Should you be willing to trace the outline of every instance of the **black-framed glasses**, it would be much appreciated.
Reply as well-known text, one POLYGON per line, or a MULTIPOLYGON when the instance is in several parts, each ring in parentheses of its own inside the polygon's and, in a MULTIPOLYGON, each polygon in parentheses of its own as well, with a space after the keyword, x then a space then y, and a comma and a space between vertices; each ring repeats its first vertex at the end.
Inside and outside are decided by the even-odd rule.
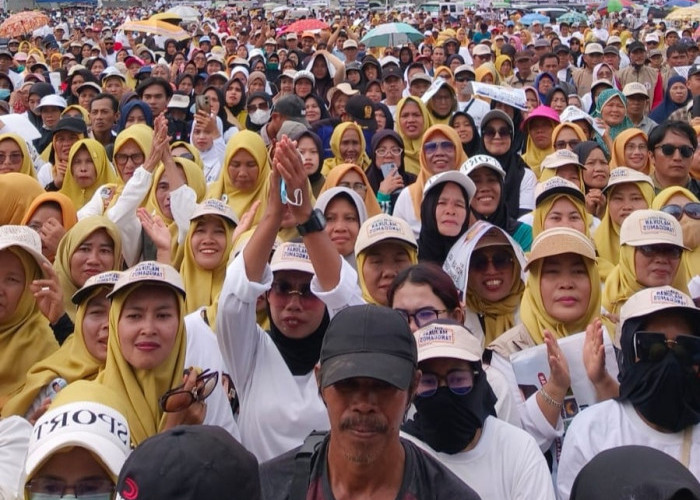
POLYGON ((130 155, 122 153, 115 153, 114 158, 115 162, 119 165, 126 165, 130 159, 135 165, 141 165, 145 160, 145 155, 140 152, 136 153, 130 155))
POLYGON ((438 148, 445 152, 455 152, 455 145, 450 141, 431 141, 427 142, 423 145, 423 150, 427 155, 431 155, 437 152, 438 148))
POLYGON ((667 339, 664 333, 642 331, 644 332, 636 332, 633 337, 635 358, 639 361, 659 362, 664 358, 669 350, 673 352, 679 360, 694 365, 700 364, 700 338, 689 334, 679 334, 673 339, 667 339))
POLYGON ((470 75, 467 75, 463 76, 456 76, 455 79, 456 82, 464 83, 465 82, 470 82, 475 81, 475 76, 470 75))
POLYGON ((690 202, 682 207, 676 204, 672 204, 666 205, 661 208, 661 211, 673 216, 679 221, 684 214, 693 219, 700 219, 700 203, 696 202, 690 202))
POLYGON ((681 257, 683 249, 677 246, 669 244, 651 244, 647 245, 643 245, 636 247, 646 258, 659 257, 664 257, 674 259, 678 259, 681 257))
POLYGON ((693 147, 688 145, 684 145, 678 146, 670 144, 665 144, 661 145, 657 145, 654 149, 660 149, 663 155, 668 157, 672 157, 675 153, 678 150, 683 158, 687 159, 692 157, 695 151, 693 147))
POLYGON ((439 310, 429 306, 427 307, 420 308, 412 312, 404 309, 395 309, 405 320, 409 324, 412 317, 416 325, 420 328, 438 319, 440 314, 447 312, 447 309, 439 310))
POLYGON ((510 268, 513 262, 513 257, 508 251, 496 251, 490 256, 485 253, 476 251, 471 257, 469 265, 470 270, 482 272, 488 269, 489 265, 493 266, 495 270, 500 271, 510 268))
POLYGON ((28 482, 26 488, 29 500, 58 500, 65 497, 66 491, 72 490, 74 497, 78 499, 91 500, 112 500, 116 485, 108 478, 94 478, 86 479, 70 485, 65 481, 61 479, 50 477, 37 477, 28 482))
POLYGON ((493 138, 497 136, 502 137, 510 137, 510 129, 507 127, 501 127, 497 129, 492 127, 485 127, 482 134, 486 137, 493 138))
POLYGON ((161 410, 165 412, 178 412, 186 409, 196 402, 203 402, 213 391, 216 387, 218 382, 218 371, 211 372, 207 369, 198 375, 194 387, 190 390, 184 390, 184 384, 168 391, 161 396, 159 403, 161 410))
POLYGON ((273 281, 271 287, 271 292, 288 300, 294 295, 298 296, 300 300, 310 300, 316 298, 312 291, 310 282, 302 284, 296 288, 290 283, 283 280, 279 280, 277 281, 273 281))
POLYGON ((270 107, 268 103, 267 102, 263 102, 256 105, 257 104, 249 104, 247 107, 247 111, 252 114, 258 110, 266 111, 270 109, 270 107))
POLYGON ((432 397, 436 392, 440 385, 440 381, 443 380, 451 392, 457 395, 466 395, 472 390, 474 383, 474 379, 479 372, 471 370, 454 370, 442 377, 433 373, 427 372, 423 372, 417 388, 416 395, 419 397, 432 397))
POLYGON ((567 141, 563 140, 559 140, 555 141, 554 146, 555 150, 562 150, 568 148, 572 149, 578 145, 582 142, 578 139, 574 139, 567 141))

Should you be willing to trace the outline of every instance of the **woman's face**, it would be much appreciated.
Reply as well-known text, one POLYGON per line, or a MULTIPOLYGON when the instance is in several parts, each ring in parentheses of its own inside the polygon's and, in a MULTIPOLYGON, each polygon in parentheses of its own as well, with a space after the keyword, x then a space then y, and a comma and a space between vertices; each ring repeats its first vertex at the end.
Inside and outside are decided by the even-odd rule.
POLYGON ((143 111, 140 107, 136 106, 135 105, 129 113, 125 122, 125 128, 128 128, 129 126, 141 123, 146 123, 146 117, 143 111))
POLYGON ((563 127, 558 132, 553 144, 555 150, 568 149, 569 151, 573 151, 573 148, 581 142, 581 140, 573 129, 569 127, 563 127))
POLYGON ((258 92, 263 92, 265 89, 265 81, 261 79, 257 78, 253 78, 255 79, 249 81, 249 92, 250 94, 258 92))
POLYGON ((6 322, 14 313, 19 303, 26 286, 26 277, 22 263, 19 258, 9 250, 2 250, 0 253, 0 297, 4 297, 0 302, 0 324, 6 322))
POLYGON ((544 77, 546 78, 541 78, 538 85, 538 90, 542 95, 546 95, 551 89, 553 85, 553 83, 551 79, 544 77))
POLYGON ((72 79, 71 82, 71 93, 76 97, 78 97, 77 91, 78 87, 84 83, 85 83, 83 76, 79 74, 75 74, 72 79))
POLYGON ((125 360, 135 369, 148 370, 156 368, 166 360, 174 348, 180 321, 180 314, 178 302, 175 293, 171 288, 163 286, 144 285, 131 292, 124 302, 118 322, 118 333, 121 351, 125 360))
POLYGON ((482 132, 485 148, 487 153, 494 156, 500 156, 505 154, 510 150, 512 141, 508 125, 504 120, 498 119, 493 119, 483 128, 482 132))
MULTIPOLYGON (((635 274, 637 282, 646 287, 671 286, 679 266, 682 253, 678 247, 674 247, 671 251, 656 251, 649 254, 645 253, 641 248, 637 247, 634 253, 634 260, 635 274)), ((645 247, 655 248, 672 247, 671 245, 646 245, 645 247)))
POLYGON ((568 95, 568 104, 569 106, 573 106, 579 109, 582 109, 583 107, 582 103, 579 97, 574 95, 570 95, 569 97, 568 95))
POLYGON ((190 239, 190 245, 193 257, 197 266, 207 271, 213 271, 221 264, 227 246, 227 242, 225 224, 222 218, 212 215, 206 215, 197 219, 195 228, 190 239))
POLYGON ((345 109, 348 101, 349 100, 349 96, 342 94, 334 98, 331 111, 334 117, 338 117, 339 118, 345 113, 345 109))
POLYGON ((314 140, 306 136, 299 139, 298 142, 297 148, 302 157, 304 164, 304 169, 308 176, 318 171, 320 163, 320 153, 314 140))
POLYGON ((471 208, 476 212, 485 216, 489 216, 496 212, 499 205, 502 189, 499 175, 494 171, 487 167, 476 168, 469 176, 476 186, 476 192, 471 202, 471 208))
POLYGON ((382 94, 381 87, 377 84, 372 84, 367 87, 366 92, 366 97, 370 99, 372 102, 376 103, 381 102, 382 98, 382 94))
POLYGON ((480 83, 491 84, 495 83, 494 82, 494 79, 492 74, 490 73, 488 73, 482 76, 480 83))
POLYGON ((101 60, 95 60, 92 65, 90 70, 94 77, 99 79, 99 78, 101 74, 105 69, 105 67, 101 60))
POLYGON ((688 94, 688 89, 685 84, 680 82, 675 82, 671 87, 669 92, 672 101, 676 104, 682 104, 686 102, 688 94))
POLYGON ((387 137, 380 141, 375 151, 375 163, 377 167, 387 164, 392 164, 396 166, 401 165, 402 150, 397 142, 392 137, 387 137))
POLYGON ((604 122, 610 126, 614 126, 622 123, 626 115, 626 110, 625 106, 620 98, 616 96, 612 98, 605 104, 601 110, 601 116, 604 122))
POLYGON ((583 175, 585 185, 590 188, 602 189, 607 185, 609 177, 609 165, 602 150, 598 148, 594 148, 590 153, 584 164, 583 175))
POLYGON ((612 81, 613 74, 609 67, 605 65, 604 65, 599 68, 599 69, 597 73, 597 79, 602 79, 610 81, 612 81))
POLYGON ((308 273, 297 271, 278 271, 274 273, 272 288, 267 295, 270 311, 271 322, 287 337, 297 339, 306 337, 319 328, 323 319, 325 308, 325 304, 308 290, 312 276, 308 273), (301 293, 288 293, 288 291, 296 291, 301 293))
POLYGON ((178 86, 178 90, 187 94, 191 94, 193 87, 193 83, 191 79, 189 78, 183 78, 180 82, 178 86))
POLYGON ((81 55, 83 60, 89 58, 91 53, 91 49, 92 47, 90 45, 84 44, 81 50, 81 55))
POLYGON ((228 165, 228 173, 230 181, 236 189, 243 191, 249 191, 254 188, 259 174, 259 167, 254 157, 247 151, 243 149, 239 149, 232 157, 228 165))
POLYGON ((568 104, 567 103, 567 99, 565 95, 561 92, 555 92, 552 98, 550 106, 553 109, 559 114, 561 114, 568 104))
POLYGON ((156 199, 161 211, 166 218, 173 220, 173 215, 171 209, 171 200, 170 195, 173 190, 172 186, 187 184, 187 180, 183 170, 180 168, 175 168, 164 172, 161 176, 156 186, 156 199))
POLYGON ((312 72, 317 81, 325 78, 328 74, 328 67, 326 61, 324 57, 315 57, 312 67, 312 72))
POLYGON ((185 56, 179 53, 174 56, 173 60, 173 64, 178 68, 183 64, 185 63, 185 56))
POLYGON ((395 277, 403 270, 411 265, 410 257, 402 245, 391 242, 380 242, 365 250, 366 258, 361 269, 366 287, 370 295, 381 305, 388 306, 387 293, 395 277))
POLYGON ((210 133, 206 129, 206 128, 199 123, 195 121, 195 125, 192 131, 191 138, 192 144, 196 147, 198 151, 203 152, 207 151, 212 148, 213 143, 213 139, 210 133))
POLYGON ((462 115, 458 115, 453 121, 453 127, 459 136, 462 144, 467 144, 471 142, 474 137, 474 130, 470 122, 466 117, 462 115))
POLYGON ((583 186, 581 186, 581 181, 579 168, 575 165, 564 165, 557 168, 556 171, 556 175, 569 181, 577 185, 581 189, 583 190, 583 186))
POLYGON ((311 92, 313 87, 312 82, 306 78, 300 78, 294 85, 294 91, 296 95, 302 98, 306 98, 311 92))
POLYGON ((209 97, 209 100, 211 108, 211 113, 215 115, 219 113, 221 103, 220 103, 218 95, 216 91, 210 89, 205 92, 204 95, 209 97))
POLYGON ((586 313, 591 297, 591 283, 582 255, 567 253, 545 258, 542 264, 540 280, 540 291, 545 310, 555 320, 564 323, 570 323, 580 320, 586 313))
POLYGON ((362 145, 358 131, 352 128, 347 128, 342 134, 339 147, 340 156, 345 163, 349 163, 356 164, 362 153, 362 145))
POLYGON ((425 122, 418 104, 412 101, 407 101, 402 108, 399 117, 399 124, 400 128, 409 139, 414 140, 421 137, 425 128, 425 122))
POLYGON ((85 312, 82 324, 82 330, 84 339, 88 352, 97 360, 104 363, 107 357, 107 349, 109 330, 109 312, 110 304, 107 298, 107 290, 106 290, 90 299, 85 307, 85 312))
POLYGON ((554 124, 551 120, 544 118, 533 118, 528 126, 528 133, 536 148, 543 150, 549 149, 552 145, 552 133, 554 128, 554 124))
POLYGON ((366 80, 373 80, 378 78, 378 70, 374 65, 370 64, 367 64, 363 70, 365 75, 366 80))
POLYGON ((531 111, 537 107, 539 103, 538 97, 535 92, 531 89, 527 89, 525 92, 526 96, 526 100, 528 108, 531 111))
POLYGON ((338 187, 345 187, 354 191, 364 199, 367 191, 367 186, 363 178, 357 171, 353 169, 349 169, 343 176, 338 183, 338 187))
POLYGON ((502 63, 500 70, 500 75, 503 77, 507 77, 510 75, 512 68, 512 64, 507 60, 502 63))
POLYGON ((317 101, 313 98, 307 98, 305 102, 306 117, 309 123, 313 123, 321 119, 321 110, 317 101))
POLYGON ((624 147, 624 153, 625 165, 635 170, 642 172, 646 169, 649 156, 648 155, 648 148, 647 143, 642 136, 636 136, 627 141, 624 147))
POLYGON ((3 159, 0 163, 0 174, 3 174, 13 172, 20 172, 23 161, 23 154, 19 145, 13 140, 8 138, 0 142, 0 159, 3 159))
POLYGON ((545 217, 543 230, 560 227, 566 227, 574 229, 585 234, 586 227, 585 222, 581 215, 572 201, 562 196, 554 202, 550 210, 545 217))
POLYGON ((467 201, 461 188, 455 183, 447 182, 439 196, 435 211, 438 233, 443 236, 453 237, 461 234, 463 225, 467 219, 468 212, 467 207, 467 201))
POLYGON ((611 189, 612 192, 608 194, 608 208, 611 220, 620 227, 626 217, 636 210, 645 209, 649 208, 648 204, 639 188, 634 183, 624 183, 616 186, 611 189))
POLYGON ((69 264, 71 280, 75 286, 79 288, 83 286, 85 282, 90 277, 103 272, 115 269, 116 257, 114 251, 114 242, 104 229, 98 229, 92 233, 84 240, 80 243, 70 258, 69 264))
POLYGON ((90 153, 86 147, 81 147, 73 157, 73 160, 70 166, 72 175, 78 185, 81 189, 85 189, 91 186, 96 182, 97 176, 96 169, 90 153))
POLYGON ((509 293, 513 286, 515 279, 519 279, 515 271, 515 260, 512 250, 507 246, 491 246, 480 248, 474 251, 470 259, 467 287, 480 298, 493 302, 503 300, 509 293))
POLYGON ((377 130, 382 130, 387 128, 387 119, 382 109, 376 109, 375 112, 375 119, 377 122, 377 130))
POLYGON ((327 224, 325 229, 337 251, 343 256, 347 256, 353 253, 356 239, 359 232, 360 225, 358 213, 355 206, 343 196, 337 196, 328 203, 325 213, 327 224))
POLYGON ((226 105, 230 107, 236 106, 240 103, 242 96, 242 90, 239 84, 234 81, 227 89, 225 95, 226 105))
POLYGON ((450 316, 450 312, 446 311, 447 308, 444 302, 436 295, 428 284, 406 282, 394 291, 392 308, 407 311, 411 316, 409 319, 409 325, 412 332, 418 331, 419 327, 416 323, 415 319, 412 315, 419 310, 429 308, 438 311, 438 318, 444 318, 450 316))
POLYGON ((435 174, 451 170, 455 170, 458 166, 456 163, 456 145, 451 141, 441 132, 436 132, 429 137, 422 145, 426 160, 426 167, 431 174, 435 174))

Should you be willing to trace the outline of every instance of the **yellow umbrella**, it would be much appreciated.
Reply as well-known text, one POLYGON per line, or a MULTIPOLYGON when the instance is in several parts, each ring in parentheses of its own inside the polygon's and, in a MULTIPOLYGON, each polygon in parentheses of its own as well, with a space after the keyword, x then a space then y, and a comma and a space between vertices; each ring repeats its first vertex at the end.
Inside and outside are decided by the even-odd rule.
POLYGON ((700 21, 700 4, 689 7, 681 8, 676 9, 668 15, 667 15, 665 19, 671 21, 700 21))
POLYGON ((118 29, 125 31, 134 31, 162 36, 168 38, 172 38, 178 41, 184 40, 191 37, 190 34, 180 27, 161 20, 147 19, 149 20, 129 21, 120 26, 118 29))

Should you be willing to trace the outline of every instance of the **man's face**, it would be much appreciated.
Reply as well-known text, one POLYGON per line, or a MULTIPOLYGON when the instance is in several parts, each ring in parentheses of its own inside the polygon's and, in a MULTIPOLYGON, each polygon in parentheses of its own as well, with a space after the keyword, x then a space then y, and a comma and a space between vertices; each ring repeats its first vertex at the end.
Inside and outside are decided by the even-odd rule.
POLYGON ((0 71, 2 72, 6 72, 8 71, 12 64, 12 58, 7 55, 0 55, 0 71))
POLYGON ((120 99, 124 91, 124 85, 122 80, 118 77, 113 77, 107 79, 104 85, 105 92, 115 96, 118 99, 120 99))
POLYGON ((605 63, 616 69, 618 69, 620 60, 619 56, 615 54, 609 53, 606 54, 605 53, 603 59, 605 63))
POLYGON ((404 88, 403 80, 396 76, 391 76, 386 78, 382 85, 383 92, 386 94, 388 100, 392 102, 398 102, 401 98, 404 88))
POLYGON ((633 95, 628 97, 627 98, 627 112, 630 117, 638 117, 643 115, 646 109, 646 105, 648 100, 646 97, 639 95, 633 95))
POLYGON ((692 148, 692 144, 689 138, 683 134, 670 129, 654 150, 648 151, 651 157, 658 177, 663 179, 666 184, 662 187, 668 187, 668 185, 677 185, 684 186, 688 178, 690 166, 693 157, 692 153, 688 158, 684 158, 679 150, 675 149, 671 155, 665 155, 662 150, 664 145, 679 146, 687 146, 692 148))
POLYGON ((523 77, 529 76, 531 72, 531 67, 529 58, 521 58, 516 61, 516 66, 520 75, 523 77))
POLYGON ((418 98, 422 97, 429 87, 430 83, 426 81, 421 80, 417 80, 411 84, 409 90, 411 95, 418 98))
POLYGON ((161 85, 152 85, 144 89, 142 99, 150 107, 154 117, 157 116, 166 109, 167 103, 167 95, 164 89, 161 85))
POLYGON ((549 57, 544 59, 544 60, 540 66, 541 71, 550 73, 556 75, 557 70, 559 65, 559 61, 557 57, 549 57))
POLYGON ((314 39, 310 37, 303 37, 301 42, 302 46, 302 50, 305 52, 311 52, 313 48, 314 43, 314 39))
POLYGON ((599 53, 594 53, 596 54, 588 54, 583 57, 586 59, 587 65, 590 68, 594 68, 597 64, 601 63, 603 59, 603 55, 599 53))
POLYGON ((673 52, 668 58, 668 62, 671 67, 685 66, 688 65, 688 56, 687 52, 673 52))
POLYGON ((663 63, 663 58, 660 54, 652 57, 650 57, 650 66, 656 69, 660 69, 663 63))
POLYGON ((689 77, 686 84, 691 93, 693 97, 699 95, 700 95, 700 73, 697 73, 689 77))
POLYGON ((109 54, 113 54, 114 52, 114 43, 115 43, 113 39, 108 39, 104 41, 105 47, 106 52, 109 54))
POLYGON ((670 47, 674 45, 678 42, 679 38, 678 34, 674 32, 669 32, 666 36, 666 46, 670 47))
POLYGON ((434 66, 439 66, 444 64, 446 60, 445 51, 443 47, 436 47, 433 51, 432 57, 432 61, 434 66))
POLYGON ((117 120, 118 114, 113 111, 112 104, 110 99, 102 98, 97 100, 93 100, 90 107, 90 120, 92 128, 95 132, 102 133, 109 131, 113 127, 117 120))
POLYGON ((50 497, 52 492, 68 486, 74 488, 76 484, 84 485, 89 488, 94 488, 94 492, 98 495, 110 496, 114 489, 114 483, 103 468, 90 452, 84 448, 74 447, 67 452, 58 452, 52 455, 36 474, 32 481, 33 486, 32 491, 39 493, 48 493, 50 497))

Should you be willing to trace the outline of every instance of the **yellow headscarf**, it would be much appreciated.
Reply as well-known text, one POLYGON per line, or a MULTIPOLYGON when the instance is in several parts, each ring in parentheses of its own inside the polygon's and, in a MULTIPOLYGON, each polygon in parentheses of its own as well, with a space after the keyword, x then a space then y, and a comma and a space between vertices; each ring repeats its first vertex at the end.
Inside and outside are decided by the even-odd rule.
POLYGON ((361 151, 357 163, 363 170, 367 169, 372 162, 366 153, 366 142, 361 127, 353 122, 343 122, 335 127, 330 140, 330 146, 334 157, 328 158, 323 162, 322 175, 326 176, 338 165, 346 163, 341 156, 340 145, 344 133, 348 130, 352 130, 356 131, 359 137, 361 151))
POLYGON ((62 217, 61 224, 66 231, 73 227, 77 222, 77 213, 70 199, 62 193, 53 191, 55 192, 46 192, 37 196, 28 208, 20 225, 27 225, 36 211, 45 203, 55 203, 59 205, 61 209, 62 217))
POLYGON ((17 134, 13 133, 6 133, 4 134, 0 134, 0 142, 8 139, 14 141, 20 149, 22 154, 22 162, 18 172, 30 176, 35 179, 38 178, 25 140, 17 134))
MULTIPOLYGON (((127 141, 132 140, 137 144, 142 151, 146 159, 151 151, 154 132, 152 128, 145 124, 140 123, 128 127, 118 134, 115 140, 113 148, 113 156, 117 154, 127 141)), ((110 202, 109 207, 114 206, 123 191, 126 182, 118 168, 115 161, 115 169, 118 177, 116 184, 107 186, 114 188, 115 192, 110 202)))
POLYGON ((416 175, 420 173, 420 159, 422 140, 423 136, 431 125, 431 118, 426 106, 420 99, 410 96, 402 99, 398 102, 396 110, 395 129, 401 138, 404 144, 404 164, 406 172, 416 175), (420 135, 417 139, 410 139, 401 128, 400 119, 401 111, 407 102, 412 102, 417 105, 423 118, 424 124, 424 128, 420 135))
POLYGON ((203 169, 203 164, 200 153, 193 145, 188 142, 182 141, 176 141, 170 145, 171 151, 178 147, 182 147, 186 148, 193 157, 193 162, 203 169))
POLYGON ((590 238, 589 223, 588 215, 585 208, 585 204, 581 202, 581 200, 568 194, 558 194, 547 198, 537 205, 533 211, 533 215, 532 234, 534 238, 544 230, 545 219, 551 210, 553 206, 559 199, 564 198, 570 201, 574 206, 584 222, 585 229, 584 234, 590 238))
POLYGON ((17 246, 7 248, 11 253, 18 257, 21 262, 25 275, 25 286, 16 308, 8 318, 0 324, 0 411, 9 398, 24 385, 28 371, 34 364, 50 355, 58 349, 58 345, 47 320, 40 311, 37 303, 29 287, 33 280, 42 278, 43 273, 35 259, 28 253, 17 246))
POLYGON ((72 303, 71 298, 79 287, 71 278, 70 265, 71 258, 82 242, 96 231, 101 229, 105 230, 114 243, 114 264, 112 268, 103 270, 121 270, 122 262, 121 238, 118 227, 106 217, 100 216, 93 216, 82 219, 65 234, 59 244, 54 265, 63 293, 65 311, 75 323, 76 306, 72 303))
POLYGON ((61 117, 65 116, 69 112, 73 110, 77 110, 81 115, 86 125, 90 125, 89 113, 86 109, 79 105, 75 104, 66 107, 61 113, 61 117))
MULTIPOLYGON (((558 171, 560 167, 555 168, 545 168, 541 169, 540 173, 539 182, 545 182, 550 179, 558 175, 558 171)), ((578 182, 577 187, 584 190, 585 186, 583 177, 583 173, 584 169, 580 167, 577 167, 578 173, 578 182)))
MULTIPOLYGON (((601 279, 606 280, 614 267, 618 264, 620 255, 620 226, 613 221, 609 212, 609 207, 608 205, 600 224, 593 234, 593 240, 595 244, 598 256, 598 262, 601 279)), ((645 200, 650 208, 654 197, 654 188, 648 182, 635 182, 645 200)), ((609 199, 617 185, 611 188, 606 194, 609 199)))
MULTIPOLYGON (((370 304, 386 306, 388 304, 380 304, 370 293, 366 285, 363 272, 364 264, 366 260, 368 251, 375 245, 383 241, 378 241, 373 245, 360 252, 356 257, 357 271, 359 280, 359 284, 362 292, 362 296, 365 301, 370 304)), ((406 243, 395 240, 389 240, 396 244, 401 246, 406 252, 409 257, 410 265, 414 265, 418 263, 417 250, 416 248, 406 243)))
MULTIPOLYGON (((610 164, 610 170, 623 166, 631 168, 630 166, 626 164, 624 152, 625 145, 633 138, 639 136, 643 138, 646 143, 648 138, 642 130, 636 128, 632 128, 623 131, 614 139, 611 155, 610 164)), ((653 169, 651 161, 648 155, 646 155, 646 163, 642 171, 642 173, 650 176, 653 169)))
POLYGON ((456 156, 455 163, 455 170, 458 170, 467 159, 467 157, 462 147, 460 138, 452 127, 438 124, 430 127, 423 136, 423 141, 420 148, 420 162, 421 168, 415 182, 407 187, 410 194, 416 217, 420 220, 420 208, 423 196, 423 190, 426 182, 434 173, 428 169, 427 159, 422 149, 423 142, 429 142, 432 137, 437 133, 441 133, 455 145, 455 152, 456 156))
POLYGON ((159 406, 159 398, 167 391, 182 383, 186 348, 186 338, 184 328, 184 299, 180 293, 173 291, 177 297, 179 312, 179 323, 173 348, 166 359, 160 366, 149 370, 135 369, 123 358, 118 331, 118 324, 124 304, 131 293, 145 282, 141 282, 121 290, 112 299, 109 316, 109 333, 107 358, 104 370, 99 373, 96 382, 105 386, 114 391, 127 409, 127 418, 134 445, 138 445, 146 439, 163 430, 164 415, 159 406))
POLYGON ((235 134, 228 142, 222 167, 219 178, 210 185, 206 197, 220 199, 228 204, 240 219, 256 200, 260 199, 261 203, 255 215, 252 225, 257 225, 266 208, 270 182, 271 169, 266 147, 261 137, 256 133, 245 130, 235 134), (241 191, 234 186, 229 176, 228 166, 232 158, 239 150, 245 150, 254 158, 258 167, 258 173, 255 185, 250 191, 241 191))
POLYGON ((362 169, 356 165, 345 163, 339 165, 332 170, 326 178, 324 183, 319 192, 319 195, 327 190, 338 186, 342 179, 348 171, 352 170, 356 172, 362 177, 363 181, 367 187, 364 197, 365 207, 369 218, 382 212, 366 175, 362 169))
POLYGON ((192 249, 191 238, 201 218, 192 219, 184 245, 184 256, 180 271, 187 294, 185 301, 185 314, 188 314, 203 306, 207 306, 207 318, 211 329, 215 331, 215 323, 218 305, 218 300, 226 273, 226 268, 233 246, 231 238, 234 229, 230 221, 222 217, 211 215, 221 221, 225 229, 226 245, 219 265, 213 270, 202 269, 196 262, 192 249))
POLYGON ((97 189, 103 185, 108 184, 116 184, 119 180, 117 175, 107 159, 107 155, 105 149, 102 144, 93 139, 82 139, 75 143, 71 148, 69 155, 68 163, 63 184, 59 191, 70 198, 76 210, 82 208, 92 197, 97 189), (83 146, 90 155, 96 171, 96 180, 92 185, 84 189, 80 187, 74 177, 72 170, 73 161, 77 153, 83 146))
MULTIPOLYGON (((679 276, 683 270, 683 276, 678 278, 683 281, 685 286, 679 290, 683 290, 687 284, 692 278, 700 273, 700 246, 689 250, 684 251, 679 272, 679 276)), ((698 202, 700 201, 691 191, 679 186, 671 186, 658 193, 651 204, 652 209, 659 210, 668 203, 669 199, 678 194, 685 196, 691 202, 698 202)))
MULTIPOLYGON (((541 172, 541 164, 545 157, 554 152, 553 141, 548 149, 540 149, 535 144, 529 133, 529 127, 530 123, 528 123, 526 152, 521 155, 523 159, 539 180, 541 172)), ((559 124, 553 122, 553 126, 557 127, 559 124)), ((553 133, 557 129, 553 128, 553 133)), ((540 118, 548 118, 543 116, 540 118)))
POLYGON ((452 70, 447 66, 443 65, 436 68, 434 72, 435 77, 441 77, 445 80, 452 86, 454 86, 454 76, 452 70), (446 73, 446 75, 441 75, 441 73, 446 73))
POLYGON ((503 75, 501 75, 502 78, 507 78, 513 75, 512 62, 510 57, 506 55, 500 55, 496 58, 495 65, 495 66, 500 76, 502 65, 507 61, 511 61, 511 69, 508 74, 503 77, 503 75))
POLYGON ((491 74, 493 81, 492 85, 500 85, 500 78, 496 66, 489 62, 481 64, 475 71, 476 82, 483 82, 484 77, 489 74, 491 74))
POLYGON ((45 192, 36 179, 18 172, 6 173, 0 176, 0 198, 2 201, 2 210, 0 210, 0 225, 12 224, 16 225, 21 224, 27 210, 36 198, 45 192))
POLYGON ((543 331, 548 330, 557 338, 562 338, 568 335, 583 331, 592 320, 600 315, 601 298, 600 293, 600 279, 595 261, 582 256, 590 282, 591 292, 589 303, 585 313, 580 319, 571 323, 562 323, 555 319, 546 311, 541 294, 540 285, 541 271, 544 258, 531 262, 528 269, 529 273, 520 308, 520 316, 523 323, 534 342, 538 345, 544 343, 543 331))
POLYGON ((93 380, 103 366, 102 362, 93 357, 87 348, 82 330, 83 322, 88 302, 96 296, 112 287, 96 287, 77 308, 75 327, 74 331, 57 351, 34 364, 27 374, 26 382, 20 392, 16 394, 7 402, 2 411, 3 417, 14 415, 24 416, 42 389, 48 385, 52 380, 59 377, 65 379, 69 384, 79 380, 93 380))

